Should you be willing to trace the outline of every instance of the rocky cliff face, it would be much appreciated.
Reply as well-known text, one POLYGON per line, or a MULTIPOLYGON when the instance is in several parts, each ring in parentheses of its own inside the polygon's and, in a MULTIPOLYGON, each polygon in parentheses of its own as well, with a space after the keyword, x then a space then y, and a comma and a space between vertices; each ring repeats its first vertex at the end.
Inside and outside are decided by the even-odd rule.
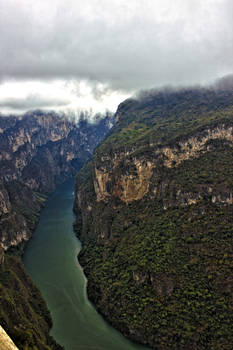
POLYGON ((0 327, 0 350, 18 350, 18 349, 7 334, 1 326, 0 327))
POLYGON ((233 92, 228 90, 197 89, 168 92, 150 93, 137 100, 130 99, 120 105, 117 112, 116 123, 111 134, 96 151, 94 158, 77 177, 75 210, 77 214, 76 229, 84 244, 79 258, 88 277, 88 295, 108 320, 130 338, 149 345, 156 349, 231 349, 233 342, 231 326, 233 320, 228 310, 233 310, 232 295, 233 287, 231 275, 233 251, 232 231, 233 153, 233 92))
POLYGON ((199 189, 192 192, 183 192, 180 186, 170 188, 171 182, 167 179, 161 178, 161 168, 176 169, 184 162, 191 161, 216 150, 215 141, 221 142, 231 150, 233 146, 233 127, 220 122, 218 126, 208 127, 189 136, 171 146, 158 147, 150 143, 150 151, 145 158, 143 154, 135 155, 135 149, 128 149, 127 152, 116 152, 113 157, 109 155, 103 156, 94 163, 94 185, 97 201, 112 201, 112 197, 120 199, 123 203, 129 203, 133 201, 142 199, 147 196, 163 202, 165 209, 169 206, 176 206, 178 200, 180 204, 182 206, 196 203, 208 195, 213 203, 232 204, 232 188, 224 188, 216 184, 206 183, 199 187, 199 189))
POLYGON ((18 117, 0 117, 0 224, 1 228, 0 239, 0 245, 5 249, 17 245, 21 242, 29 239, 32 231, 38 218, 38 213, 48 194, 55 190, 56 186, 75 174, 80 167, 91 155, 94 149, 104 136, 109 129, 111 120, 108 117, 94 124, 90 124, 85 120, 80 121, 78 124, 52 113, 45 114, 40 112, 34 112, 18 117))
MULTIPOLYGON (((18 248, 20 253, 23 245, 18 245, 27 241, 31 236, 39 217, 40 209, 44 204, 48 195, 61 183, 74 175, 91 155, 94 149, 110 128, 112 120, 108 116, 91 124, 84 120, 76 123, 52 113, 33 112, 20 117, 0 117, 0 323, 20 349, 59 350, 63 349, 49 335, 52 322, 48 309, 38 289, 29 278, 20 259, 15 256, 18 248)), ((4 350, 8 346, 4 339, 4 350)), ((0 333, 0 349, 2 339, 0 333)))

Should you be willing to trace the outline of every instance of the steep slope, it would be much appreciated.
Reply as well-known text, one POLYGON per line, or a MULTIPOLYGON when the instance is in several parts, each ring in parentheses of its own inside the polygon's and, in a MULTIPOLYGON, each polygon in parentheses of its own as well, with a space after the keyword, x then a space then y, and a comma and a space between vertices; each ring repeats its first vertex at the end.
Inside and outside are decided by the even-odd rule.
POLYGON ((75 175, 77 171, 91 155, 94 149, 109 129, 112 121, 109 115, 93 124, 83 119, 77 124, 54 113, 43 113, 38 111, 17 117, 0 117, 0 323, 4 328, 20 350, 41 350, 62 349, 49 335, 52 322, 48 309, 38 289, 32 282, 28 276, 20 259, 16 255, 21 254, 25 243, 31 236, 39 217, 39 212, 49 194, 62 182, 75 175))
POLYGON ((145 93, 137 99, 129 99, 119 106, 116 116, 116 125, 109 136, 96 151, 93 161, 88 163, 77 177, 75 211, 77 215, 76 230, 84 244, 79 259, 88 278, 88 294, 99 310, 112 324, 133 340, 148 344, 156 349, 197 349, 233 349, 233 304, 232 300, 233 284, 232 274, 233 264, 233 196, 233 89, 210 89, 188 89, 145 93))
POLYGON ((82 120, 77 124, 52 112, 45 114, 38 111, 19 117, 0 117, 0 225, 1 229, 0 236, 0 244, 5 250, 11 246, 17 246, 20 242, 28 240, 35 225, 38 219, 38 213, 45 200, 47 195, 53 191, 57 185, 63 182, 68 178, 75 175, 77 171, 91 155, 94 149, 104 136, 109 129, 111 118, 107 117, 98 121, 94 124, 87 123, 87 120, 82 120))
POLYGON ((62 349, 49 335, 49 331, 52 325, 51 317, 46 305, 38 289, 30 279, 26 272, 22 263, 17 257, 6 255, 0 265, 0 323, 20 350, 49 350, 53 349, 58 350, 62 349))

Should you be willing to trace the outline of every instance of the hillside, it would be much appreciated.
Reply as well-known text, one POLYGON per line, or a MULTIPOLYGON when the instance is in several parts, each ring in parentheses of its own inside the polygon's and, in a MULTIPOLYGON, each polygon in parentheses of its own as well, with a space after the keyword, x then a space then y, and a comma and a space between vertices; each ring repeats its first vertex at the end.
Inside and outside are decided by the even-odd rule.
POLYGON ((233 284, 232 274, 233 264, 233 129, 233 88, 217 88, 169 90, 147 92, 126 101, 120 105, 116 114, 116 123, 109 136, 96 151, 93 160, 87 164, 77 177, 75 210, 77 217, 75 228, 83 243, 79 259, 88 278, 88 295, 102 314, 124 334, 135 341, 149 345, 155 349, 200 350, 231 350, 233 345, 233 304, 232 300, 233 284))
POLYGON ((51 317, 46 305, 38 289, 29 278, 19 257, 22 253, 26 242, 29 240, 38 221, 40 212, 49 194, 55 190, 56 186, 75 175, 77 171, 92 154, 93 150, 103 138, 111 125, 111 117, 107 116, 93 124, 83 119, 76 123, 51 112, 47 113, 36 111, 20 116, 0 117, 0 323, 20 350, 57 350, 61 349, 49 335, 49 331, 52 325, 51 317))

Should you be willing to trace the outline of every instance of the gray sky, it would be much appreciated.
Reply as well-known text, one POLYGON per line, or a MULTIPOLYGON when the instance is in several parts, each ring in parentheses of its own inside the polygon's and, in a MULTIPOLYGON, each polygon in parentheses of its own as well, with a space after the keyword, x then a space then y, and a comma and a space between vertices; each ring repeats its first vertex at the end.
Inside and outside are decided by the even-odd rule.
POLYGON ((29 108, 55 108, 59 110, 74 110, 79 107, 99 111, 106 109, 114 110, 121 101, 136 90, 171 84, 180 85, 204 83, 212 81, 219 77, 233 73, 233 0, 128 0, 51 0, 0 0, 0 112, 15 111, 21 112, 29 108))

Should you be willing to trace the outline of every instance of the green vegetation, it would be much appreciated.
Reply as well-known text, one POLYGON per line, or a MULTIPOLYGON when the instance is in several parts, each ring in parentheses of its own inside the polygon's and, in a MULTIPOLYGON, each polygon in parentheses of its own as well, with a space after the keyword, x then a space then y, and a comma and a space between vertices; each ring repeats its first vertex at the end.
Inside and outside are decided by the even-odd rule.
POLYGON ((49 335, 49 330, 52 325, 52 323, 50 315, 46 305, 38 289, 30 279, 24 269, 22 262, 18 258, 5 254, 4 261, 0 266, 0 324, 1 324, 20 350, 50 350, 54 349, 58 350, 62 349, 49 335))
POLYGON ((233 341, 233 306, 232 302, 233 282, 231 275, 233 267, 233 226, 228 219, 232 213, 228 208, 219 209, 206 203, 202 204, 206 211, 202 216, 198 214, 199 206, 191 206, 182 210, 176 209, 162 210, 151 202, 147 202, 140 205, 132 205, 128 210, 124 208, 114 218, 112 225, 112 234, 115 239, 101 244, 93 240, 86 242, 79 260, 85 268, 85 272, 89 278, 88 292, 92 300, 96 303, 98 308, 110 319, 113 324, 129 335, 131 330, 142 333, 144 339, 149 339, 155 348, 162 349, 168 347, 172 349, 181 349, 183 345, 189 344, 190 349, 200 345, 204 349, 231 349, 233 341), (126 229, 119 230, 120 224, 130 219, 138 219, 126 229))
POLYGON ((77 225, 83 246, 79 259, 88 278, 88 294, 99 310, 111 323, 125 334, 136 341, 148 344, 158 350, 231 350, 233 346, 233 304, 232 300, 233 286, 233 207, 231 199, 233 188, 233 150, 231 141, 221 138, 208 140, 204 149, 195 156, 169 168, 164 165, 164 158, 157 156, 162 147, 166 146, 176 148, 180 153, 179 142, 191 137, 201 139, 206 132, 220 126, 233 127, 233 92, 214 92, 210 90, 187 90, 182 92, 157 93, 139 101, 131 99, 120 105, 118 112, 119 120, 111 134, 97 150, 93 162, 83 169, 77 179, 77 192, 81 200, 74 206, 79 216, 77 225), (155 165, 149 184, 149 191, 141 200, 123 203, 112 189, 122 175, 135 175, 132 161, 134 157, 143 161, 147 159, 155 165), (102 168, 112 176, 105 186, 109 189, 109 197, 97 203, 93 185, 95 176, 93 170, 94 164, 98 169, 102 168), (113 165, 112 159, 120 152, 124 152, 125 156, 121 162, 113 165), (86 209, 92 204, 91 212, 86 209))
POLYGON ((130 146, 138 146, 142 147, 152 142, 159 145, 173 143, 207 127, 216 125, 220 123, 228 124, 232 122, 232 115, 233 111, 232 100, 232 92, 222 92, 217 94, 212 91, 185 90, 181 93, 161 93, 156 95, 151 99, 146 98, 140 101, 131 99, 127 100, 119 106, 119 112, 120 118, 114 127, 111 132, 111 136, 107 138, 97 150, 97 155, 113 150, 124 149, 130 146))

